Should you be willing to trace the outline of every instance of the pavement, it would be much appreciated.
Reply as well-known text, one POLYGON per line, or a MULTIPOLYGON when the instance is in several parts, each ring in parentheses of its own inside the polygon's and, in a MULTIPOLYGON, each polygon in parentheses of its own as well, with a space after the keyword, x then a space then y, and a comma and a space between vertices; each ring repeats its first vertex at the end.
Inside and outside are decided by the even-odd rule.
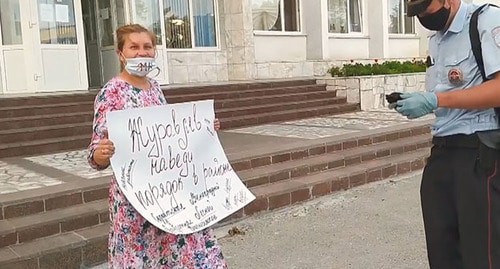
MULTIPOLYGON (((427 261, 423 225, 420 207, 419 190, 421 171, 399 177, 377 182, 323 197, 304 203, 278 210, 255 215, 224 227, 220 227, 215 230, 230 269, 410 269, 429 269, 427 261), (237 230, 243 233, 231 236, 227 235, 229 230, 237 230)), ((91 269, 107 269, 106 263, 91 269)))
POLYGON ((216 234, 225 235, 227 230, 237 228, 245 233, 232 236, 226 236, 219 240, 230 268, 237 269, 394 269, 423 269, 428 268, 424 233, 420 207, 419 188, 421 172, 370 184, 343 192, 326 196, 298 205, 248 218, 230 226, 218 228, 216 234))

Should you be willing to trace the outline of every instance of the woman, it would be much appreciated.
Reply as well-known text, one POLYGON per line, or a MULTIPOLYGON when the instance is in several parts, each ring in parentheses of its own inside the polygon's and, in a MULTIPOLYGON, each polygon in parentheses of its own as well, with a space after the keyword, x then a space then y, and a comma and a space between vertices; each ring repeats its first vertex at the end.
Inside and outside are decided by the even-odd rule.
MULTIPOLYGON (((119 188, 113 175, 110 186, 109 194, 111 226, 108 245, 109 268, 121 269, 126 268, 136 269, 143 268, 174 268, 178 269, 199 268, 228 268, 211 229, 206 230, 188 235, 176 235, 167 233, 150 224, 133 208, 119 188)), ((88 160, 91 166, 96 169, 104 169, 110 165, 110 159, 114 153, 113 143, 107 138, 106 123, 106 113, 110 111, 151 106, 163 105, 167 103, 158 83, 145 75, 156 69, 154 60, 156 42, 154 34, 142 26, 135 24, 121 27, 116 32, 118 44, 117 53, 121 63, 121 73, 106 84, 96 97, 92 140, 89 146, 89 153, 88 160)), ((214 126, 217 131, 220 127, 217 119, 214 126)))

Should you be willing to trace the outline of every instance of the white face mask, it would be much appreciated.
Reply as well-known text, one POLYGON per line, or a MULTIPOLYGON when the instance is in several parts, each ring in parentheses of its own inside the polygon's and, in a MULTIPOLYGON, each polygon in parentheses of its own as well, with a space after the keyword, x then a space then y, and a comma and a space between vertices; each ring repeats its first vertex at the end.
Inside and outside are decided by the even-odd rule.
POLYGON ((126 62, 125 67, 125 69, 129 74, 141 77, 143 77, 150 73, 152 71, 156 69, 159 71, 159 67, 156 66, 155 58, 147 57, 126 58, 124 57, 126 62))

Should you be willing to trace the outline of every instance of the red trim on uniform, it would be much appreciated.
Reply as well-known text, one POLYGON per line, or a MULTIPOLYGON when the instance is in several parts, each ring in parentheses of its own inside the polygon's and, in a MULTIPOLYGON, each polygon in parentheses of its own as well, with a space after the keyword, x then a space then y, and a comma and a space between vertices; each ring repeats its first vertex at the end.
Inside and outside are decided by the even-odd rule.
POLYGON ((491 199, 490 188, 490 184, 493 178, 497 173, 497 169, 498 161, 495 161, 495 169, 492 175, 489 176, 487 182, 487 188, 488 208, 488 259, 489 269, 493 269, 492 264, 491 245, 491 199))

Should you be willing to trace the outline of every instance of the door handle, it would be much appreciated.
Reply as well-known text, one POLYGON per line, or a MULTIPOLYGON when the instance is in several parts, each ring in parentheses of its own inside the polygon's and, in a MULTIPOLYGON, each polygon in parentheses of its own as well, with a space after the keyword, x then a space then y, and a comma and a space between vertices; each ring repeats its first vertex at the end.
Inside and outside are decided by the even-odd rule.
POLYGON ((34 28, 32 27, 38 24, 35 22, 30 22, 32 21, 28 22, 29 26, 29 28, 34 28))

